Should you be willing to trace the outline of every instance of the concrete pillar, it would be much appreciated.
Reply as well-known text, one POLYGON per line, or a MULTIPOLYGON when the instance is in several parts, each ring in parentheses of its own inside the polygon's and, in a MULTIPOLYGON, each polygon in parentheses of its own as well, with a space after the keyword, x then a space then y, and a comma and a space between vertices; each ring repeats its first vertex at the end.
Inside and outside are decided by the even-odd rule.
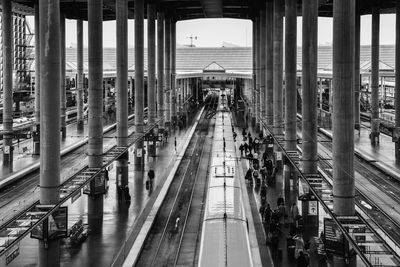
POLYGON ((61 107, 61 130, 62 138, 65 139, 66 137, 66 69, 65 65, 66 61, 65 48, 65 15, 64 13, 60 13, 60 58, 61 70, 60 83, 61 101, 60 99, 61 107))
POLYGON ((170 41, 171 42, 170 49, 171 63, 170 61, 171 71, 171 120, 172 124, 176 127, 177 121, 177 98, 176 77, 176 21, 171 20, 171 24, 170 41))
MULTIPOLYGON (((338 216, 349 216, 354 215, 355 210, 354 163, 354 94, 352 84, 354 65, 354 45, 355 23, 355 0, 335 0, 333 4, 333 84, 334 91, 333 100, 333 137, 333 148, 332 152, 333 160, 333 212, 338 216)), ((339 256, 334 256, 334 266, 348 266, 343 258, 339 256)), ((352 261, 351 266, 357 266, 352 261)))
POLYGON ((252 21, 252 57, 253 77, 253 87, 251 91, 251 126, 255 128, 256 120, 256 113, 255 115, 256 107, 256 87, 257 83, 256 78, 257 78, 256 71, 257 73, 256 66, 256 31, 256 21, 254 18, 252 21))
POLYGON ((83 97, 84 93, 83 70, 83 21, 79 19, 78 21, 77 19, 77 79, 76 83, 77 93, 77 129, 79 130, 83 130, 84 124, 84 112, 83 97))
POLYGON ((302 29, 303 33, 302 43, 302 47, 307 47, 307 49, 302 49, 302 83, 303 87, 302 94, 302 147, 303 173, 317 173, 317 162, 318 158, 317 149, 317 67, 318 41, 317 37, 318 33, 318 2, 311 0, 304 0, 302 7, 303 25, 302 29))
MULTIPOLYGON (((396 47, 395 54, 396 60, 395 70, 396 68, 395 75, 395 125, 397 133, 399 133, 400 131, 400 3, 398 0, 396 3, 396 47)), ((395 154, 396 162, 400 164, 400 140, 396 140, 398 141, 395 144, 395 154)))
POLYGON ((273 132, 277 135, 282 135, 284 126, 283 121, 283 24, 284 8, 285 2, 278 0, 274 0, 274 21, 273 44, 273 89, 273 107, 274 111, 273 120, 274 128, 273 132))
POLYGON ((379 72, 379 32, 380 18, 379 7, 372 7, 372 30, 371 34, 372 38, 371 45, 371 134, 370 136, 371 140, 371 144, 375 145, 379 143, 379 133, 380 135, 379 126, 379 72))
POLYGON ((165 39, 164 37, 165 45, 164 65, 165 69, 165 95, 164 97, 165 101, 164 105, 165 109, 165 126, 168 130, 169 129, 171 125, 171 21, 170 17, 165 17, 165 39))
MULTIPOLYGON (((148 102, 148 124, 155 124, 156 112, 156 70, 155 72, 156 64, 156 47, 155 40, 156 42, 155 29, 156 5, 150 2, 147 6, 147 21, 148 25, 147 29, 148 37, 148 88, 147 92, 148 102)), ((156 156, 156 145, 154 140, 150 140, 148 143, 148 155, 152 157, 156 156)))
POLYGON ((273 126, 273 116, 274 112, 273 105, 273 46, 273 34, 274 28, 273 24, 274 20, 273 15, 273 6, 274 4, 273 0, 267 0, 266 5, 266 25, 267 29, 266 42, 266 103, 266 122, 268 126, 273 126))
MULTIPOLYGON (((41 90, 40 99, 41 106, 40 121, 40 149, 41 153, 40 162, 40 203, 45 205, 58 203, 59 199, 60 171, 60 90, 55 90, 55 85, 60 85, 60 76, 61 72, 60 59, 60 3, 57 1, 39 1, 40 25, 40 54, 41 58, 40 77, 40 86, 41 90)), ((39 241, 39 266, 60 266, 60 249, 59 240, 55 240, 48 240, 47 242, 39 241)), ((12 1, 3 1, 3 29, 6 28, 4 11, 8 8, 5 3, 12 1)))
POLYGON ((40 23, 39 4, 37 1, 34 6, 35 10, 35 66, 35 125, 33 131, 33 155, 40 155, 40 120, 40 49, 40 23))
MULTIPOLYGON (((88 133, 89 137, 88 144, 88 160, 90 168, 102 168, 103 154, 103 43, 102 45, 103 36, 102 32, 103 16, 102 8, 103 4, 103 0, 88 0, 88 46, 89 72, 88 107, 90 111, 88 114, 88 133)), ((101 231, 101 223, 103 216, 103 195, 95 193, 92 189, 88 201, 88 220, 92 231, 97 232, 101 231)), ((97 178, 91 181, 90 187, 95 188, 97 178)))
MULTIPOLYGON (((134 32, 135 38, 135 133, 143 133, 144 129, 143 124, 144 116, 143 112, 144 106, 144 0, 135 0, 134 2, 135 34, 134 32)), ((135 167, 137 171, 143 170, 144 159, 143 146, 143 140, 141 140, 136 143, 135 160, 135 167)))
MULTIPOLYGON (((260 13, 260 116, 264 121, 266 114, 266 33, 266 9, 264 4, 263 3, 260 13)), ((261 127, 259 130, 262 131, 261 127)))
POLYGON ((355 129, 360 129, 360 94, 361 86, 360 81, 361 83, 360 76, 360 15, 357 11, 357 13, 355 16, 355 33, 354 37, 355 41, 354 47, 355 45, 354 52, 354 79, 353 77, 354 85, 354 94, 355 98, 354 99, 355 121, 355 129))
POLYGON ((353 215, 355 210, 354 203, 354 138, 353 134, 354 130, 354 110, 353 106, 354 100, 354 92, 348 88, 352 88, 353 68, 353 48, 352 37, 354 36, 355 14, 355 0, 335 0, 334 4, 333 45, 333 85, 334 89, 333 102, 334 107, 333 114, 333 133, 336 138, 333 139, 333 185, 334 213, 338 215, 353 215))
POLYGON ((157 12, 157 101, 158 106, 157 109, 157 115, 159 119, 163 118, 164 116, 164 13, 162 12, 157 12))
MULTIPOLYGON (((128 4, 127 0, 116 0, 116 27, 117 49, 116 68, 117 66, 116 93, 117 106, 116 110, 117 126, 117 145, 120 147, 126 147, 128 144, 128 4)), ((121 186, 123 189, 128 183, 128 165, 129 153, 126 153, 118 159, 116 168, 117 176, 117 186, 121 186)))
POLYGON ((260 119, 259 121, 260 115, 260 97, 261 77, 261 46, 260 48, 261 42, 261 31, 260 27, 261 27, 260 19, 260 15, 257 15, 256 20, 256 96, 255 94, 256 100, 256 112, 255 110, 256 118, 256 129, 258 130, 260 127, 260 119))
POLYGON ((12 6, 11 1, 2 0, 2 18, 3 58, 3 132, 4 130, 3 139, 3 166, 12 166, 13 158, 13 146, 12 144, 13 136, 13 77, 12 79, 13 71, 13 29, 12 6))
MULTIPOLYGON (((297 26, 297 0, 286 0, 285 5, 285 86, 286 84, 285 96, 285 149, 289 151, 297 151, 297 82, 297 26)), ((290 191, 290 178, 293 179, 294 188, 297 188, 297 178, 295 168, 290 163, 285 166, 284 179, 285 177, 285 194, 290 191)))

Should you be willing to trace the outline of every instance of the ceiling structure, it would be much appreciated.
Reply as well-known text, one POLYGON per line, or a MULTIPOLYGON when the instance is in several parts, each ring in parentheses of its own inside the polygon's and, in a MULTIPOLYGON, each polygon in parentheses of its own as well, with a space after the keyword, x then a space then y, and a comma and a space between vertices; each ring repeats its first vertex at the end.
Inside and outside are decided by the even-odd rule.
MULTIPOLYGON (((225 18, 252 19, 262 7, 263 0, 143 0, 147 3, 151 2, 156 3, 159 9, 168 12, 174 21, 194 19, 205 18, 225 18)), ((371 14, 372 7, 376 6, 380 7, 382 14, 395 13, 396 0, 357 0, 357 11, 362 15, 371 14)), ((61 8, 65 13, 68 19, 80 19, 87 20, 87 0, 60 0, 61 8)), ((103 20, 115 20, 115 0, 103 0, 103 20)), ((326 17, 332 17, 333 0, 319 0, 319 16, 326 17)), ((33 13, 34 3, 39 0, 12 0, 17 3, 33 13)), ((129 10, 129 18, 134 19, 133 10, 134 12, 134 0, 128 0, 129 10)), ((298 15, 301 16, 301 8, 302 0, 298 0, 298 15)))

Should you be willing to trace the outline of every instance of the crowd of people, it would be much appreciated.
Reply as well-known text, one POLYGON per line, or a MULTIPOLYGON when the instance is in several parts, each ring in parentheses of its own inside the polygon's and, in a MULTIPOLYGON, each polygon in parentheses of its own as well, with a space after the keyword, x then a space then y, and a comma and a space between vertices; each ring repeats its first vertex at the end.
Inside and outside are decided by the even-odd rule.
POLYGON ((285 200, 280 194, 277 200, 274 209, 267 200, 267 188, 274 185, 278 169, 275 165, 273 156, 268 149, 268 144, 273 144, 272 136, 269 135, 264 138, 262 132, 258 136, 253 138, 250 132, 247 132, 245 127, 242 132, 243 140, 239 147, 241 157, 249 160, 249 168, 245 175, 245 180, 250 187, 255 183, 259 188, 261 204, 259 211, 266 234, 266 244, 270 246, 271 250, 271 254, 274 259, 278 259, 282 257, 282 250, 280 247, 280 240, 286 237, 287 243, 287 252, 289 258, 295 259, 298 267, 308 267, 308 257, 305 248, 305 243, 302 236, 302 219, 296 201, 290 206, 290 210, 286 210, 285 200), (289 228, 288 237, 284 230, 284 226, 289 228), (262 151, 261 157, 259 156, 262 151))

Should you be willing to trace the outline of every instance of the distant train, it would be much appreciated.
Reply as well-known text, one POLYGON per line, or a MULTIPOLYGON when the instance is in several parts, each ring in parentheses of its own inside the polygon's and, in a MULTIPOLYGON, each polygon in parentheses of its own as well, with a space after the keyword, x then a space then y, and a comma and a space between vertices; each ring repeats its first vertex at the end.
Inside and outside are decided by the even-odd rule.
POLYGON ((221 94, 219 100, 216 118, 213 142, 211 154, 209 178, 207 189, 207 196, 203 222, 199 261, 199 266, 253 266, 252 258, 250 249, 246 215, 244 208, 241 184, 237 170, 238 166, 236 159, 235 145, 233 140, 232 123, 226 96, 221 94))

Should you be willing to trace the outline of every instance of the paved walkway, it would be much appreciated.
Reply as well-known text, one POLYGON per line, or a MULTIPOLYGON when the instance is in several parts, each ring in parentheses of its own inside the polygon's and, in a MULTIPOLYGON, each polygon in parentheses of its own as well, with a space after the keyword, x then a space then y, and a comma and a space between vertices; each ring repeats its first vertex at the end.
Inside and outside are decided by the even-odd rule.
MULTIPOLYGON (((133 163, 133 149, 130 149, 129 156, 131 162, 129 165, 129 188, 132 199, 130 204, 118 200, 116 185, 115 162, 109 174, 109 179, 107 193, 104 197, 104 212, 102 224, 96 226, 97 229, 90 234, 87 240, 80 245, 71 245, 67 238, 61 245, 61 266, 110 266, 126 239, 131 227, 138 219, 141 213, 156 196, 173 166, 177 158, 177 153, 175 152, 174 139, 176 135, 177 141, 177 152, 180 153, 189 131, 183 130, 171 134, 168 143, 157 147, 157 157, 153 158, 145 157, 145 171, 135 171, 133 163), (147 178, 147 172, 151 165, 155 170, 154 190, 148 191, 144 185, 147 178)), ((20 243, 20 255, 8 266, 34 266, 38 264, 37 241, 26 236, 20 243)), ((88 223, 87 212, 87 197, 84 195, 72 203, 68 204, 68 226, 69 228, 81 218, 86 225, 88 223)), ((79 160, 74 163, 79 165, 79 160)))
MULTIPOLYGON (((395 145, 392 141, 391 136, 381 133, 379 139, 380 141, 378 145, 372 145, 369 137, 370 131, 368 127, 362 126, 360 131, 355 130, 355 140, 354 138, 355 146, 355 153, 379 168, 386 171, 389 175, 396 177, 400 180, 400 164, 395 162, 395 145)), ((328 135, 332 136, 332 131, 320 128, 320 130, 327 133, 328 135)))
MULTIPOLYGON (((41 156, 37 155, 32 155, 33 149, 33 139, 28 139, 22 141, 18 144, 14 146, 13 157, 14 158, 13 163, 11 167, 3 167, 3 152, 0 153, 0 167, 3 171, 0 171, 0 182, 5 179, 19 171, 35 163, 39 162, 41 156)), ((84 127, 83 131, 78 131, 76 122, 68 125, 67 126, 67 136, 65 139, 61 139, 61 150, 62 150, 73 145, 87 137, 88 133, 87 121, 85 121, 84 127)), ((104 119, 103 124, 104 128, 109 126, 114 123, 115 123, 115 119, 104 119)))

